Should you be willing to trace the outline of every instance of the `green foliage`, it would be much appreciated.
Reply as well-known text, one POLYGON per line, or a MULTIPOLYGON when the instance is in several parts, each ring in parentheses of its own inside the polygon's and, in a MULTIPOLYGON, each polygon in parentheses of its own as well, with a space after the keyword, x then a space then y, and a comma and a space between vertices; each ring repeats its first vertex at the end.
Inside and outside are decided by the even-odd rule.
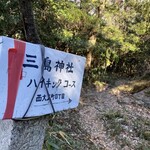
POLYGON ((15 6, 17 5, 18 7, 18 1, 14 0, 15 1, 1 0, 0 3, 0 35, 10 36, 11 37, 18 38, 22 38, 22 29, 21 25, 22 26, 20 14, 19 9, 20 8, 15 6))
MULTIPOLYGON (((104 1, 93 0, 93 1, 88 0, 84 1, 48 0, 38 0, 33 2, 33 8, 35 17, 35 21, 37 26, 40 37, 45 45, 54 48, 84 56, 87 56, 88 52, 91 51, 91 60, 90 65, 87 72, 90 79, 94 80, 98 79, 100 74, 104 74, 108 72, 116 72, 122 75, 134 76, 138 74, 138 68, 143 66, 143 63, 148 60, 146 57, 150 55, 150 44, 149 40, 150 28, 150 13, 149 6, 150 2, 147 0, 141 2, 133 0, 121 2, 109 1, 108 0, 104 1), (136 62, 132 64, 131 60, 132 60, 133 56, 136 62), (124 62, 122 66, 122 58, 124 62)), ((19 13, 18 1, 2 0, 0 3, 0 34, 12 37, 24 39, 24 35, 20 12, 19 13)))

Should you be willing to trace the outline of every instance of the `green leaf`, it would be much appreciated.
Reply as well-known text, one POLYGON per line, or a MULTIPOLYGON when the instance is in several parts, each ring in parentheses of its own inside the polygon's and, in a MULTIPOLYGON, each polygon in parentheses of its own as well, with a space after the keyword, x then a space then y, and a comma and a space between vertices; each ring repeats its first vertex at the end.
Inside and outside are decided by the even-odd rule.
POLYGON ((49 144, 47 144, 48 148, 48 150, 52 150, 51 147, 57 150, 61 149, 59 147, 59 146, 49 140, 48 141, 47 143, 49 144))

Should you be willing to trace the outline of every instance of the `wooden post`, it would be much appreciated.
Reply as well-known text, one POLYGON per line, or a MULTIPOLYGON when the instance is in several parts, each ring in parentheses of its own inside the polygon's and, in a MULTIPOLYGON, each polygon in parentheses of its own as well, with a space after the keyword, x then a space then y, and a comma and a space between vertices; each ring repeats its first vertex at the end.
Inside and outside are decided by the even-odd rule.
MULTIPOLYGON (((0 150, 42 150, 43 142, 44 142, 45 130, 48 125, 48 117, 47 117, 44 116, 37 119, 25 120, 20 121, 14 120, 1 120, 0 123, 0 150)), ((36 43, 40 44, 42 42, 41 41, 37 33, 36 27, 35 26, 33 14, 32 9, 31 0, 19 0, 20 9, 22 16, 24 30, 26 41, 33 42, 31 43, 36 43)))

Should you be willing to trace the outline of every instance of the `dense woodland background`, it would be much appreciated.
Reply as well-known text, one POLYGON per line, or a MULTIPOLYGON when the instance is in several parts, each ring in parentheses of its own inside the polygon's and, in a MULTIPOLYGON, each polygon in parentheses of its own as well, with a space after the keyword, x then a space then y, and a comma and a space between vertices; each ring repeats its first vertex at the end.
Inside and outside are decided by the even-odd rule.
MULTIPOLYGON (((101 76, 111 74, 117 76, 123 76, 127 77, 142 76, 150 69, 150 20, 150 0, 73 0, 75 1, 67 0, 32 0, 32 7, 35 20, 35 24, 40 38, 42 42, 45 46, 80 55, 87 57, 85 81, 90 81, 100 80, 101 76)), ((0 35, 26 40, 26 34, 24 28, 23 20, 18 0, 0 0, 0 35)))

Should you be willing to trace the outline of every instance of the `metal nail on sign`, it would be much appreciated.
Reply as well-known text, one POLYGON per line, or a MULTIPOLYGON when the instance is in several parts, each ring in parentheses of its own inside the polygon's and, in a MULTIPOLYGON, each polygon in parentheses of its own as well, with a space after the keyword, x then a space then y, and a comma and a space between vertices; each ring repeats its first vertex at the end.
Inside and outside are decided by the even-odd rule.
POLYGON ((53 113, 58 111, 65 110, 77 107, 79 103, 80 93, 81 89, 84 70, 85 62, 85 58, 83 57, 45 47, 38 44, 34 44, 2 36, 0 38, 0 119, 18 119, 26 117, 42 116, 43 115, 53 113))

